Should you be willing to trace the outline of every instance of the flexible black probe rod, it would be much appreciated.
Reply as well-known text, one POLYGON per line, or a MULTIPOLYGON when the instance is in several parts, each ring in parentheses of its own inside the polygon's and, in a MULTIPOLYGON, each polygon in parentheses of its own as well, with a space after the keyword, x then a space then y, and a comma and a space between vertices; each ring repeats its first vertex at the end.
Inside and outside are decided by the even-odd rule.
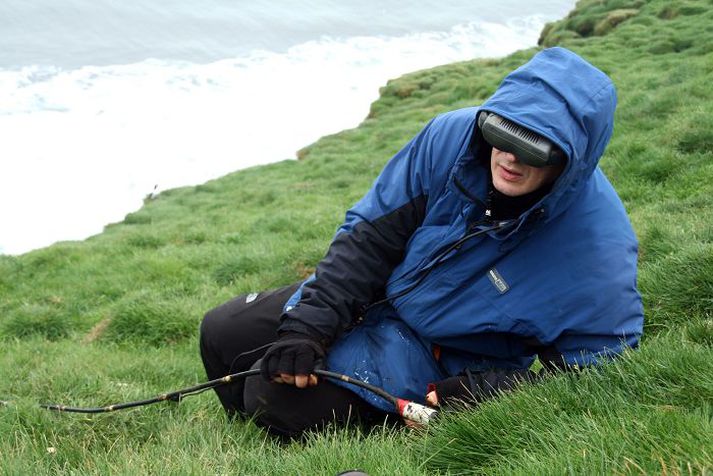
MULTIPOLYGON (((40 404, 40 407, 49 410, 63 412, 93 414, 102 413, 148 405, 164 401, 179 401, 182 397, 227 384, 239 379, 261 374, 259 369, 252 369, 246 371, 235 373, 190 387, 159 395, 153 398, 111 405, 103 407, 73 407, 56 404, 40 404)), ((383 389, 359 380, 354 379, 346 375, 324 370, 314 370, 314 374, 329 378, 338 380, 364 388, 391 403, 400 415, 410 420, 424 424, 428 423, 438 412, 434 409, 418 403, 392 396, 383 389)))

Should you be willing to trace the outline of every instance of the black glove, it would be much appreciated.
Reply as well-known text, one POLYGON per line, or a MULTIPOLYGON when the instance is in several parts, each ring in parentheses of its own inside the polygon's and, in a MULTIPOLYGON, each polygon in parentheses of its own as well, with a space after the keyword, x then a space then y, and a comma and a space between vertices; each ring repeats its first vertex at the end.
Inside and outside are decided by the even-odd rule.
POLYGON ((468 378, 467 376, 455 376, 428 385, 427 393, 435 391, 438 404, 442 406, 447 405, 454 400, 469 401, 473 401, 472 391, 470 388, 468 378))
POLYGON ((280 374, 297 375, 310 375, 314 370, 317 364, 325 355, 325 349, 317 339, 309 335, 293 332, 287 332, 280 337, 268 350, 264 356, 260 367, 262 377, 269 381, 280 374))
POLYGON ((503 370, 495 369, 476 373, 466 370, 466 375, 451 377, 428 385, 428 392, 435 390, 439 405, 445 405, 456 402, 477 403, 495 397, 498 393, 511 390, 524 381, 531 382, 538 380, 538 375, 528 370, 503 370))

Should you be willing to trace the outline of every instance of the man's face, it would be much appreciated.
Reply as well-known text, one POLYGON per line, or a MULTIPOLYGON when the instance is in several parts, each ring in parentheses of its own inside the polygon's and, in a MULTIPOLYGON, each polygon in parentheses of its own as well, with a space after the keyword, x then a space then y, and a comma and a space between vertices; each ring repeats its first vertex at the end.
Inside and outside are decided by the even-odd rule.
POLYGON ((564 165, 540 167, 540 168, 527 165, 521 162, 512 153, 501 151, 493 146, 491 156, 491 169, 493 184, 498 191, 508 196, 514 197, 526 194, 534 191, 547 184, 554 182, 564 168, 564 165))

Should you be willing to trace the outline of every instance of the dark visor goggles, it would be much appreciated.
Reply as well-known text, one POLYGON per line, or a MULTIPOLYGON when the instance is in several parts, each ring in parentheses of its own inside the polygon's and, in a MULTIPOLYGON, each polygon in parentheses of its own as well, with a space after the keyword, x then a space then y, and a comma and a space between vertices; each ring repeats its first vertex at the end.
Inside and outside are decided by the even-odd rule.
POLYGON ((502 117, 486 111, 480 111, 478 118, 478 126, 486 142, 492 146, 502 151, 511 153, 516 156, 518 160, 527 165, 535 167, 543 167, 553 165, 560 165, 566 161, 566 156, 563 151, 549 140, 502 117))

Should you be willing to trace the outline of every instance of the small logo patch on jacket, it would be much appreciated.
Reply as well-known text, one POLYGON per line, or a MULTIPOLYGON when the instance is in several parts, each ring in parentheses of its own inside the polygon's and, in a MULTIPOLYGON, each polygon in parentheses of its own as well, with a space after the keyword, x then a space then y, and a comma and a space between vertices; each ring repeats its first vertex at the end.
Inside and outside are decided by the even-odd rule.
POLYGON ((502 294, 506 293, 510 288, 510 287, 500 274, 494 267, 488 271, 488 277, 497 290, 502 294))
POLYGON ((250 303, 254 301, 259 295, 259 293, 251 293, 247 295, 245 301, 246 303, 250 303))

